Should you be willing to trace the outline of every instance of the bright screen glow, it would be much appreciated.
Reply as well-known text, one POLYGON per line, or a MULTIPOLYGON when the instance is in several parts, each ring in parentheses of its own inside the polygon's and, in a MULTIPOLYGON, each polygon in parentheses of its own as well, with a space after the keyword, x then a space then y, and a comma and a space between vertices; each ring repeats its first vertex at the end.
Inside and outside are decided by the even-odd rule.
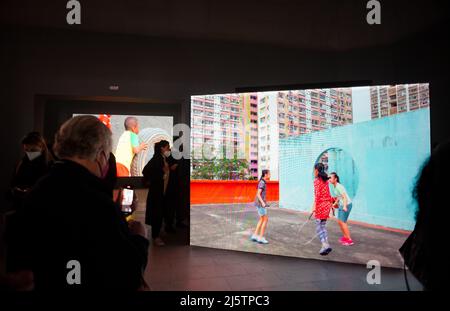
POLYGON ((383 266, 402 267, 403 263, 398 250, 414 227, 416 206, 412 192, 420 168, 430 153, 429 85, 425 83, 412 84, 280 91, 191 96, 191 244, 206 247, 365 264, 370 260, 378 260, 383 266), (255 204, 258 185, 263 170, 270 170, 270 180, 265 183, 266 200, 269 205, 265 210, 258 209, 255 204), (314 168, 317 163, 322 163, 326 175, 336 171, 340 182, 334 186, 329 179, 325 188, 315 182, 314 168), (259 222, 264 228, 263 216, 265 211, 268 221, 263 236, 269 243, 265 245, 251 240, 259 222), (333 249, 326 256, 319 253, 328 247, 333 249), (310 214, 315 201, 317 212, 310 214), (330 197, 331 203, 322 203, 330 197))
MULTIPOLYGON (((131 177, 142 176, 142 171, 144 167, 152 157, 154 152, 154 144, 163 139, 168 141, 172 146, 173 117, 165 116, 152 116, 124 115, 92 114, 101 120, 112 132, 112 151, 116 158, 117 168, 117 177, 131 177), (128 130, 124 125, 128 119, 128 130)), ((74 114, 73 116, 82 115, 80 114, 74 114)))

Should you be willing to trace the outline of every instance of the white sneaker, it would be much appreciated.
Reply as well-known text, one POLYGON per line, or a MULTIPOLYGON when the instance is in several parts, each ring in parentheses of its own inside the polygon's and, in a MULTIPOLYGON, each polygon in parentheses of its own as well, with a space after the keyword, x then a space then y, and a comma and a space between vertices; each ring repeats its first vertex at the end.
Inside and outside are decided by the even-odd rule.
POLYGON ((258 240, 258 239, 257 235, 253 234, 250 239, 251 239, 251 241, 257 242, 258 240))
POLYGON ((263 244, 268 244, 269 242, 263 237, 259 239, 258 238, 258 243, 263 244))
POLYGON ((162 239, 158 237, 159 238, 155 238, 153 241, 154 245, 158 246, 160 247, 165 245, 165 244, 162 239))

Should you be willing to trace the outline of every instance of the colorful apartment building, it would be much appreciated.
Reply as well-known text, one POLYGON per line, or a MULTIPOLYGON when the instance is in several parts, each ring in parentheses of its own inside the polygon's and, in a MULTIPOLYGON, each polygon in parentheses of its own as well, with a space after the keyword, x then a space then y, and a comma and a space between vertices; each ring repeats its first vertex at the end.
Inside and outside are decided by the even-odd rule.
MULTIPOLYGON (((201 159, 205 144, 214 149, 215 155, 220 157, 221 151, 225 147, 227 159, 236 154, 240 159, 246 159, 249 164, 248 170, 251 176, 258 177, 263 169, 270 169, 272 180, 278 180, 278 143, 280 138, 300 135, 353 122, 351 89, 346 87, 341 89, 321 89, 235 94, 230 94, 206 96, 193 96, 191 100, 191 112, 192 116, 191 133, 191 146, 194 159, 201 159)), ((194 160, 192 169, 196 169, 194 160)))
POLYGON ((350 88, 337 88, 335 89, 318 89, 291 91, 283 91, 259 93, 258 114, 259 145, 258 156, 259 171, 266 169, 271 170, 271 179, 278 180, 278 139, 292 136, 296 136, 337 126, 348 124, 353 122, 352 104, 352 92, 350 88))
POLYGON ((429 83, 422 83, 420 84, 374 86, 370 87, 371 118, 374 119, 405 112, 416 110, 422 108, 429 107, 429 83))
MULTIPOLYGON (((249 166, 248 170, 250 175, 256 178, 258 173, 258 157, 257 153, 258 149, 257 142, 258 137, 257 116, 257 95, 248 93, 250 94, 228 94, 208 96, 192 96, 191 101, 191 149, 194 159, 200 159, 204 158, 204 150, 212 150, 215 157, 220 158, 224 156, 229 159, 236 155, 239 159, 248 160, 249 166)), ((193 166, 191 169, 195 169, 195 160, 193 166)))
POLYGON ((245 157, 248 162, 250 166, 249 169, 252 176, 258 178, 258 98, 257 93, 247 93, 243 95, 243 115, 244 135, 245 157))

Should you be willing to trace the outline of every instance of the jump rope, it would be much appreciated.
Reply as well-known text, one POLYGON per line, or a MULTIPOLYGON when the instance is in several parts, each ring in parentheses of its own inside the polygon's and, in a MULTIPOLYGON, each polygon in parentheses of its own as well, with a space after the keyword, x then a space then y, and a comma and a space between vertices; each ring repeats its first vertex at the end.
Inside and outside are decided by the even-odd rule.
MULTIPOLYGON (((297 231, 296 237, 297 236, 301 233, 306 224, 310 222, 312 217, 314 213, 315 212, 311 212, 308 217, 307 219, 300 227, 297 231)), ((320 233, 316 233, 312 238, 302 245, 307 245, 311 243, 319 234, 320 233)), ((333 216, 335 216, 335 212, 333 207, 331 210, 332 210, 333 216)), ((267 207, 271 207, 272 203, 271 205, 270 203, 265 206, 267 207)))
MULTIPOLYGON (((307 223, 310 222, 311 219, 314 212, 311 212, 309 216, 306 221, 302 224, 297 232, 296 236, 298 236, 301 232, 307 223)), ((312 238, 302 245, 307 245, 311 243, 319 234, 320 233, 316 233, 312 238)), ((335 216, 335 212, 333 207, 332 212, 334 217, 335 216)))
MULTIPOLYGON (((307 223, 309 223, 312 217, 313 213, 312 211, 309 216, 305 222, 301 225, 297 232, 296 236, 300 236, 299 235, 307 223)), ((318 233, 316 233, 310 240, 303 244, 303 245, 307 245, 311 243, 318 235, 318 233)))

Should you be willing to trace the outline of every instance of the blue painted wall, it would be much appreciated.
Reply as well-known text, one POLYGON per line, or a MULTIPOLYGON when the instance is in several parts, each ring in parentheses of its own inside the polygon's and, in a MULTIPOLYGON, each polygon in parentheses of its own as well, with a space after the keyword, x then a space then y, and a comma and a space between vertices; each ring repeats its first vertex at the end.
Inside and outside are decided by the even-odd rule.
POLYGON ((369 121, 338 127, 295 137, 280 139, 279 144, 280 151, 279 166, 280 208, 309 211, 313 200, 313 166, 324 151, 331 149, 343 149, 334 157, 330 154, 329 166, 331 170, 336 170, 341 177, 342 184, 348 188, 353 201, 353 208, 350 219, 387 227, 409 230, 414 229, 416 204, 412 197, 412 190, 421 166, 430 154, 430 127, 429 108, 369 121), (350 167, 355 168, 349 172, 350 167))

